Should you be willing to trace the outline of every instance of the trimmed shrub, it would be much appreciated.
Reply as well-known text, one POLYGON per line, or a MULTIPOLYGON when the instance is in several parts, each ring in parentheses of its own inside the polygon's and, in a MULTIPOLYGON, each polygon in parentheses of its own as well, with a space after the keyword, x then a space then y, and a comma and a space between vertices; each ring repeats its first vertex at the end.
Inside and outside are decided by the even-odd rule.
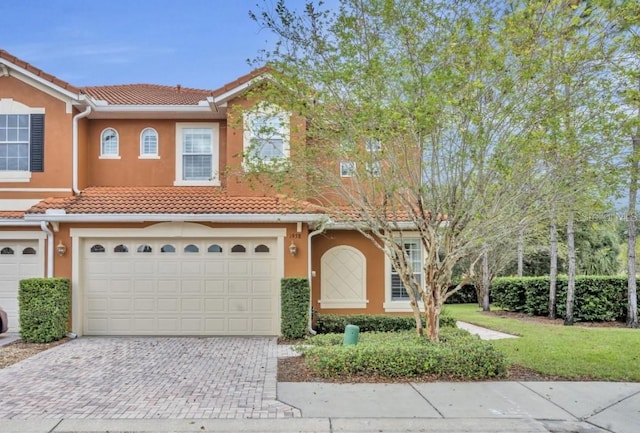
POLYGON ((363 335, 359 344, 346 346, 328 343, 341 341, 335 333, 313 337, 308 341, 311 346, 299 348, 304 354, 305 363, 317 374, 327 377, 345 377, 361 375, 389 378, 405 378, 432 375, 442 378, 452 378, 470 380, 479 380, 504 376, 507 364, 505 357, 490 344, 479 339, 464 331, 452 328, 444 328, 441 332, 441 341, 436 343, 416 336, 409 332, 387 333, 370 333, 363 335))
MULTIPOLYGON (((627 297, 627 277, 597 276, 576 276, 574 315, 575 321, 626 321, 627 297)), ((525 277, 523 278, 499 278, 494 281, 492 288, 495 305, 510 311, 523 312, 530 315, 543 316, 548 315, 549 277, 525 277)), ((557 295, 556 308, 558 317, 565 318, 566 306, 567 276, 559 276, 557 282, 557 295)))
POLYGON ((304 338, 307 333, 309 314, 309 284, 307 279, 303 278, 284 278, 281 282, 281 332, 283 337, 293 339, 304 338))
MULTIPOLYGON (((415 321, 412 315, 406 315, 364 314, 342 315, 336 314, 318 314, 316 322, 316 331, 321 334, 334 333, 340 333, 344 332, 346 325, 350 324, 358 326, 361 332, 387 332, 415 330, 415 321)), ((447 327, 455 327, 455 319, 443 312, 440 316, 440 325, 442 328, 447 327)), ((423 326, 425 326, 424 318, 422 319, 423 326)))
POLYGON ((71 296, 70 283, 68 279, 54 278, 32 278, 19 281, 19 319, 21 336, 24 341, 36 343, 46 343, 61 339, 66 335, 71 303, 71 296))

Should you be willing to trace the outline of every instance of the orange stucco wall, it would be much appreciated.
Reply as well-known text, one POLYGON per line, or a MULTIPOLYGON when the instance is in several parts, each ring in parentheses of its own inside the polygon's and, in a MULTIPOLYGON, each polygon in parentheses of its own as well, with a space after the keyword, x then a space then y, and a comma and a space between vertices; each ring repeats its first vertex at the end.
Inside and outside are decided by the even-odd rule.
MULTIPOLYGON (((8 183, 0 183, 0 188, 71 188, 71 141, 72 131, 71 126, 72 113, 66 113, 66 103, 13 77, 0 77, 0 98, 12 99, 32 108, 45 108, 45 138, 44 173, 33 173, 30 182, 8 183)), ((3 194, 0 198, 5 198, 3 194)))
POLYGON ((384 313, 383 305, 385 297, 385 265, 384 254, 367 239, 358 232, 351 231, 333 230, 313 237, 312 268, 316 275, 312 279, 312 290, 313 306, 319 313, 353 314, 380 314, 384 313), (368 301, 366 309, 323 309, 318 302, 321 297, 321 256, 330 249, 340 245, 347 245, 358 249, 366 258, 366 296, 368 301))

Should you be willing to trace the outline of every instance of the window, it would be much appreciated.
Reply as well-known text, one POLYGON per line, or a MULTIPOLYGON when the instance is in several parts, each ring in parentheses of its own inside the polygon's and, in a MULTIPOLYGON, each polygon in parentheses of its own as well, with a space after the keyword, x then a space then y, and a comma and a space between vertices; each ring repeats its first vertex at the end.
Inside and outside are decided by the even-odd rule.
POLYGON ((152 248, 151 246, 146 244, 141 244, 143 245, 138 246, 137 251, 139 253, 150 253, 152 252, 152 248))
POLYGON ((24 249, 22 253, 24 255, 34 255, 36 254, 36 250, 34 248, 28 247, 24 249))
MULTIPOLYGON (((408 256, 414 273, 414 276, 421 285, 422 283, 422 258, 421 245, 419 239, 415 239, 411 240, 405 240, 403 243, 404 249, 408 256)), ((391 301, 407 301, 410 299, 406 289, 395 269, 392 268, 391 273, 391 301)))
POLYGON ((231 248, 231 252, 234 253, 244 253, 246 252, 246 248, 243 245, 237 244, 231 248))
POLYGON ((102 132, 101 137, 101 149, 100 158, 119 158, 119 138, 116 130, 112 128, 107 128, 102 132))
POLYGON ((372 162, 367 162, 365 166, 365 168, 368 174, 373 177, 379 177, 381 173, 381 169, 380 162, 378 161, 374 161, 372 162))
POLYGON ((29 115, 0 115, 0 171, 29 171, 29 148, 30 126, 29 115))
POLYGON ((0 255, 12 255, 14 254, 14 250, 12 248, 8 247, 5 247, 0 250, 0 255))
POLYGON ((244 120, 245 129, 244 140, 244 149, 246 157, 246 162, 272 163, 278 160, 288 159, 289 155, 289 115, 277 107, 264 104, 260 104, 253 111, 245 113, 244 120))
POLYGON ((161 246, 161 253, 173 253, 176 251, 174 246, 169 244, 168 244, 161 246))
POLYGON ((355 174, 356 166, 355 162, 341 162, 340 165, 340 173, 341 177, 353 177, 355 174))
POLYGON ((261 245, 256 246, 254 250, 254 252, 259 253, 266 253, 270 252, 270 251, 269 247, 263 244, 259 244, 261 245))
POLYGON ((208 252, 211 253, 221 253, 223 252, 222 247, 216 244, 213 244, 208 247, 208 252))
POLYGON ((184 247, 184 252, 187 253, 198 253, 199 251, 199 247, 193 244, 190 244, 184 247))
POLYGON ((140 158, 158 158, 158 135, 156 131, 152 128, 146 128, 141 132, 140 139, 140 158))
POLYGON ((219 125, 215 123, 178 123, 176 127, 176 179, 173 185, 192 186, 219 186, 218 168, 219 148, 219 125))
POLYGON ((380 152, 382 149, 382 145, 381 141, 375 138, 368 138, 365 143, 366 151, 371 152, 380 152))
POLYGON ((29 107, 10 98, 0 98, 0 182, 29 182, 31 178, 31 172, 44 172, 44 109, 29 107))
POLYGON ((95 244, 90 248, 90 252, 93 253, 104 253, 105 251, 105 247, 99 244, 95 244))
POLYGON ((114 253, 126 253, 129 251, 127 246, 123 244, 120 244, 115 247, 114 248, 114 253))

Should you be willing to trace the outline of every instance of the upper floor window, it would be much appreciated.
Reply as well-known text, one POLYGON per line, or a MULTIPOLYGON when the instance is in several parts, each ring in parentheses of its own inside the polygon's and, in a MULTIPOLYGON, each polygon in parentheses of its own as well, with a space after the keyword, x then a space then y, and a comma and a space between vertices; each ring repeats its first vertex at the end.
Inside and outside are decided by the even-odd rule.
POLYGON ((156 130, 152 128, 146 128, 141 132, 140 139, 140 158, 158 158, 158 134, 156 130))
POLYGON ((245 113, 244 118, 244 142, 245 162, 254 163, 273 163, 279 160, 288 159, 290 150, 289 141, 290 126, 289 125, 289 115, 277 107, 267 104, 257 105, 254 110, 245 113))
POLYGON ((112 128, 107 128, 102 132, 101 137, 101 149, 100 158, 119 158, 119 139, 118 134, 116 130, 112 128))
POLYGON ((340 173, 341 177, 352 177, 355 175, 356 163, 354 162, 348 162, 344 161, 340 163, 340 173))
POLYGON ((29 115, 20 115, 16 114, 6 115, 0 115, 0 170, 5 171, 29 171, 29 146, 30 128, 29 115))
POLYGON ((0 182, 29 182, 31 178, 31 172, 44 172, 44 130, 45 112, 44 108, 30 107, 10 98, 0 98, 0 182))
POLYGON ((220 185, 218 174, 219 146, 219 125, 215 123, 177 123, 176 128, 176 179, 173 185, 211 185, 216 186, 220 185))

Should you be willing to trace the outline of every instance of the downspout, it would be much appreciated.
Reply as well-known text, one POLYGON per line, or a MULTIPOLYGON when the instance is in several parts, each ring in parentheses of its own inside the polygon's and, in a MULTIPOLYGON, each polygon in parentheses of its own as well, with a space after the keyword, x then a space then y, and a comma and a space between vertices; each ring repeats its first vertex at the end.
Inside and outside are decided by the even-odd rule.
POLYGON ((47 277, 52 279, 53 275, 53 271, 54 249, 54 237, 53 232, 49 229, 47 221, 41 221, 40 224, 41 229, 47 234, 47 277))
POLYGON ((77 196, 80 192, 78 185, 78 121, 79 119, 87 116, 91 113, 92 109, 89 104, 84 111, 78 114, 73 117, 72 130, 72 190, 77 196))
POLYGON ((308 238, 307 252, 308 258, 308 269, 309 293, 309 309, 308 330, 311 335, 315 335, 317 333, 312 327, 312 316, 313 312, 312 295, 312 280, 313 276, 312 265, 312 256, 311 251, 312 237, 313 237, 325 231, 325 222, 323 222, 319 229, 309 233, 308 238))

